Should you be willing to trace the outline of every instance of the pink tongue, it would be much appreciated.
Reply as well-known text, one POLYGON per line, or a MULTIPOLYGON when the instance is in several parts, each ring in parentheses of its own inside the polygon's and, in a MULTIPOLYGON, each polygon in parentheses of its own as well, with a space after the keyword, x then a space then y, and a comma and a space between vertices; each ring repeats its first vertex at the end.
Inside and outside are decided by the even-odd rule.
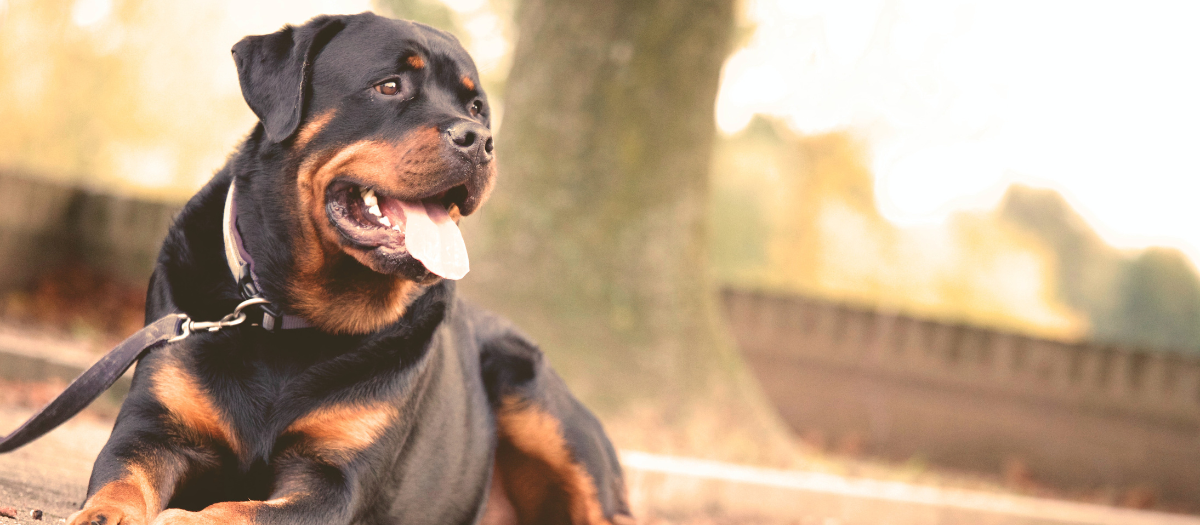
POLYGON ((426 204, 421 202, 399 201, 405 214, 405 244, 410 254, 422 263, 430 271, 444 278, 455 280, 460 279, 469 272, 469 264, 465 244, 460 231, 443 207, 437 204, 426 204))

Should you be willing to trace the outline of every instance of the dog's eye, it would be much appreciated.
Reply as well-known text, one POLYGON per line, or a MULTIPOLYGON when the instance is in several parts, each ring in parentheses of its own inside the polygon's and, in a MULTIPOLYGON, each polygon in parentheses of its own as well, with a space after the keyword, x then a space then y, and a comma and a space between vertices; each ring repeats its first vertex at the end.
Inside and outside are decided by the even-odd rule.
POLYGON ((374 85, 374 89, 378 92, 386 96, 392 96, 398 94, 400 90, 399 82, 395 80, 391 80, 374 85))
POLYGON ((478 117, 482 113, 483 109, 483 104, 481 100, 474 100, 470 108, 470 113, 472 117, 478 117))

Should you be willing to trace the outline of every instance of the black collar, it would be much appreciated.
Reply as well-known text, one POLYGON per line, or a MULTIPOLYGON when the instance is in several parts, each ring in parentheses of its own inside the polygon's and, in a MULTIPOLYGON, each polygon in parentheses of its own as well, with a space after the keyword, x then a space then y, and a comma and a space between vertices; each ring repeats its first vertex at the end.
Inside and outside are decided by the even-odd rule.
MULTIPOLYGON (((231 180, 225 203, 222 224, 226 260, 243 300, 256 299, 263 299, 262 288, 254 268, 254 261, 249 252, 245 249, 237 223, 237 212, 235 196, 235 182, 231 180)), ((260 326, 269 331, 305 328, 313 327, 310 323, 298 316, 284 313, 268 302, 260 305, 264 315, 260 326)))

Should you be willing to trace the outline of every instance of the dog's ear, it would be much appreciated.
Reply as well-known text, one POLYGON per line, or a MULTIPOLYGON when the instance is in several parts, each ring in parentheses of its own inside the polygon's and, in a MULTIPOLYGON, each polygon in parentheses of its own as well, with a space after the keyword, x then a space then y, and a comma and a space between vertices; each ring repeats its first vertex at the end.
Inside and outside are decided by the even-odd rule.
POLYGON ((277 143, 282 142, 294 134, 301 121, 308 95, 312 63, 318 53, 346 24, 340 17, 320 16, 299 27, 287 26, 272 34, 245 37, 232 48, 243 96, 249 106, 263 124, 268 140, 277 143))

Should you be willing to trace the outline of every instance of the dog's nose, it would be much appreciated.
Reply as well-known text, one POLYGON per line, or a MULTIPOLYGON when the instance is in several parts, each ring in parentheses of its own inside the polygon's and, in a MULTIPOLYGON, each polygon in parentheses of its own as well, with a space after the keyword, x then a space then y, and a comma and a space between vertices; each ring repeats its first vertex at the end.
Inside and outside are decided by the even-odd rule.
POLYGON ((460 121, 447 128, 446 137, 453 145, 464 153, 470 158, 484 162, 491 161, 494 147, 491 133, 487 128, 475 122, 465 121, 460 121))

